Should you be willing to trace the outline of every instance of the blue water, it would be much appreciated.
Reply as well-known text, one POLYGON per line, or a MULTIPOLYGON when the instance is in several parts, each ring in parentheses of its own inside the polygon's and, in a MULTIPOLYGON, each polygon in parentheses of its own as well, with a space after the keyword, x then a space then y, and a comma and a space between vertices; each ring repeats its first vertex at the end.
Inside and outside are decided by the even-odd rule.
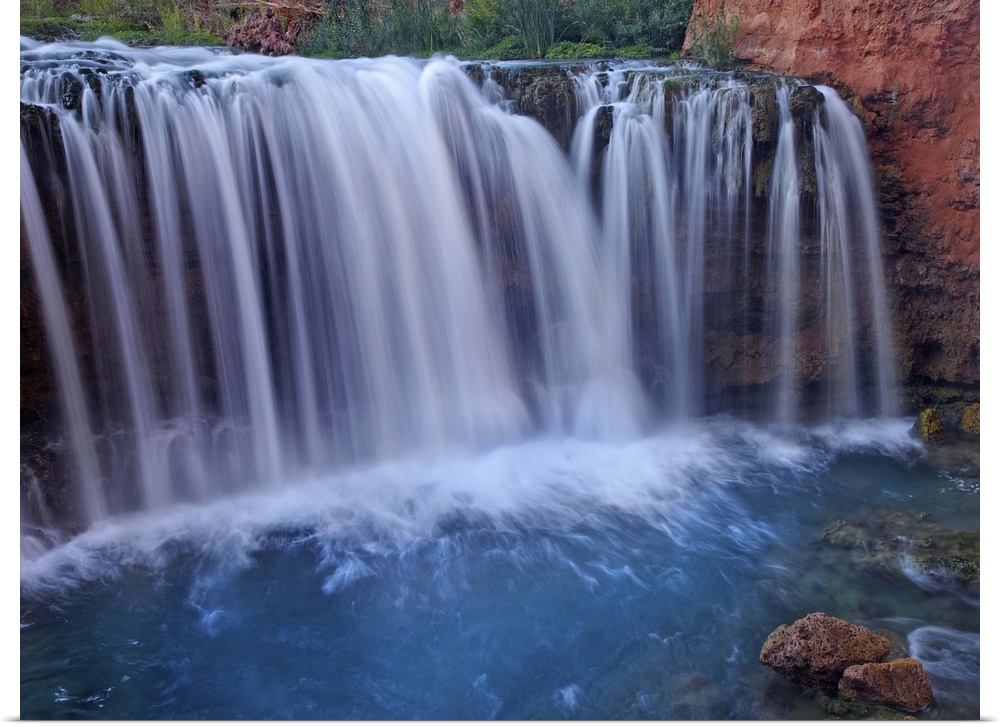
POLYGON ((938 701, 921 719, 979 718, 979 594, 897 573, 865 571, 818 543, 823 526, 871 508, 924 513, 954 530, 979 530, 978 448, 941 461, 911 440, 904 421, 867 422, 782 431, 717 418, 686 425, 637 442, 611 445, 569 440, 542 440, 446 460, 395 462, 318 477, 245 497, 103 523, 38 555, 23 541, 21 572, 21 719, 816 719, 826 716, 818 706, 757 661, 769 631, 815 610, 893 632, 926 664, 938 701))

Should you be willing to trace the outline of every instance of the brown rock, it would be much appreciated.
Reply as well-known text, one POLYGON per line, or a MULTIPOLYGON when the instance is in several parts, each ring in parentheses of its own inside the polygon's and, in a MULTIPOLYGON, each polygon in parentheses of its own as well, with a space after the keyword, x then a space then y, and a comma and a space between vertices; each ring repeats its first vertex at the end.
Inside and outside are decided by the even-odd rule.
POLYGON ((916 712, 932 704, 934 699, 931 685, 920 662, 911 658, 902 658, 891 662, 859 664, 847 667, 838 684, 840 696, 845 699, 866 701, 909 712, 916 712))
POLYGON ((880 661, 890 652, 890 641, 868 629, 822 613, 812 613, 790 625, 781 625, 769 636, 762 649, 759 659, 784 677, 805 685, 822 686, 836 684, 848 666, 880 661))
POLYGON ((568 149, 571 141, 576 111, 576 95, 574 82, 560 67, 540 65, 515 69, 506 77, 500 74, 494 78, 503 87, 518 113, 534 118, 550 131, 564 149, 568 149))

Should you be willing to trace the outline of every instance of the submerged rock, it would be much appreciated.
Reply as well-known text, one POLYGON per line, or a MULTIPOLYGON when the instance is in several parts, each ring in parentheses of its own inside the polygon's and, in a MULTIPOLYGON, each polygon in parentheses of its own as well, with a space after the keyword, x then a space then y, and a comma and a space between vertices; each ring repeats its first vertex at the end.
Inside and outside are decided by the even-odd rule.
POLYGON ((817 704, 827 713, 829 719, 887 721, 911 720, 915 719, 911 714, 869 701, 858 701, 831 696, 820 693, 812 695, 817 704))
POLYGON ((704 675, 695 673, 684 676, 680 678, 670 696, 673 711, 677 719, 708 719, 729 713, 729 709, 723 689, 716 683, 704 675))
POLYGON ((941 580, 961 582, 977 589, 980 576, 980 539, 978 533, 959 532, 947 534, 939 538, 918 543, 918 548, 913 557, 917 567, 924 574, 941 580))
POLYGON ((818 612, 795 621, 791 626, 783 624, 770 634, 760 653, 759 661, 784 677, 808 686, 823 686, 837 684, 847 666, 882 661, 890 651, 889 640, 864 627, 818 612))
POLYGON ((897 574, 906 572, 929 576, 938 581, 954 581, 974 590, 978 589, 980 549, 978 532, 956 532, 934 521, 928 512, 916 514, 879 510, 872 510, 850 520, 838 520, 825 527, 820 536, 820 542, 832 548, 850 550, 852 564, 864 569, 897 574))
POLYGON ((854 665, 847 668, 838 684, 840 695, 845 699, 867 701, 908 712, 916 712, 932 704, 934 700, 932 688, 920 661, 912 658, 903 658, 891 662, 854 665))

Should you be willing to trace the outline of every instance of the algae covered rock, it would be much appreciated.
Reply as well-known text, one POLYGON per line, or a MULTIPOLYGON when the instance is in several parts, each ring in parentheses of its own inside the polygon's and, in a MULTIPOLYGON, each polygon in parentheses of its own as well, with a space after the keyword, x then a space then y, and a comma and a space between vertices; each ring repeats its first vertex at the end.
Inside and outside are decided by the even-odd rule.
POLYGON ((960 582, 977 591, 980 577, 980 538, 977 532, 949 532, 939 537, 918 543, 913 555, 915 565, 922 573, 940 580, 960 582))
POLYGON ((980 403, 974 403, 967 406, 964 410, 960 422, 959 429, 966 434, 980 435, 980 403))
POLYGON ((504 89, 518 113, 534 118, 551 133, 564 149, 569 150, 576 116, 576 93, 574 81, 561 67, 540 65, 513 69, 506 76, 500 75, 493 77, 504 89))
POLYGON ((759 661, 784 677, 801 684, 812 686, 836 685, 848 666, 880 661, 888 655, 891 646, 889 640, 866 628, 816 611, 789 625, 781 625, 770 634, 760 653, 759 661))
POLYGON ((815 114, 823 108, 825 99, 821 92, 813 86, 798 86, 791 94, 789 98, 789 109, 796 123, 797 129, 810 128, 815 114))
POLYGON ((954 531, 936 522, 929 513, 914 514, 902 511, 872 510, 859 513, 850 520, 840 519, 831 523, 820 532, 819 541, 829 552, 820 551, 820 558, 841 557, 837 551, 850 551, 850 564, 861 569, 896 574, 906 572, 939 581, 958 583, 974 592, 978 589, 980 551, 979 534, 975 532, 954 531))
POLYGON ((829 715, 828 719, 847 720, 888 721, 915 720, 911 714, 869 701, 853 700, 830 696, 822 693, 817 693, 812 695, 817 704, 829 715))
POLYGON ((840 695, 845 699, 871 702, 907 712, 916 712, 932 704, 934 700, 932 688, 920 661, 910 658, 902 658, 890 662, 853 665, 846 668, 838 684, 840 695))
POLYGON ((939 443, 947 440, 947 433, 945 429, 944 424, 937 410, 933 408, 926 408, 921 411, 916 420, 913 427, 913 433, 921 440, 928 443, 939 443))

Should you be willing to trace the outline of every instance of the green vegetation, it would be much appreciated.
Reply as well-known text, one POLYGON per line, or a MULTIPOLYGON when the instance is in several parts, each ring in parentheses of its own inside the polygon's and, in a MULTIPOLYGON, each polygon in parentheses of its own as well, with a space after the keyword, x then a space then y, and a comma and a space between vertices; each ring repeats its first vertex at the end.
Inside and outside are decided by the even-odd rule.
POLYGON ((426 56, 443 52, 461 57, 506 60, 543 58, 562 59, 610 57, 678 57, 695 0, 416 0, 21 0, 21 34, 45 40, 77 38, 89 41, 108 34, 130 44, 222 45, 230 32, 244 44, 257 33, 271 38, 270 48, 281 47, 307 56, 330 57, 378 56, 388 54, 426 56))
POLYGON ((607 57, 608 53, 607 49, 603 46, 591 43, 563 41, 548 46, 545 57, 549 59, 574 59, 597 58, 607 57))
POLYGON ((723 70, 734 69, 737 65, 734 46, 738 36, 742 16, 727 14, 724 2, 719 14, 706 17, 693 18, 691 27, 692 39, 691 49, 694 55, 711 67, 723 70))
POLYGON ((20 0, 20 34, 44 40, 78 39, 92 41, 104 36, 110 36, 134 45, 220 45, 225 27, 232 23, 232 16, 220 7, 214 8, 204 0, 20 0))

